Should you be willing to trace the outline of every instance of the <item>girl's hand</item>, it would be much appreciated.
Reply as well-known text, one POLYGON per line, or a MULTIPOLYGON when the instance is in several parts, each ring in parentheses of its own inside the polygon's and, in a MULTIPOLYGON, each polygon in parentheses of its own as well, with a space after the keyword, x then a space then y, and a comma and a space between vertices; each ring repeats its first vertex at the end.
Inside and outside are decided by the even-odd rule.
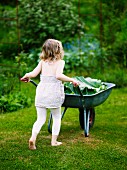
POLYGON ((26 83, 30 81, 30 79, 28 78, 20 78, 20 80, 26 83))
POLYGON ((79 82, 74 79, 72 82, 72 83, 74 86, 75 87, 79 86, 79 82))
POLYGON ((26 74, 21 78, 19 79, 22 81, 26 83, 30 81, 30 79, 28 75, 28 73, 26 74))

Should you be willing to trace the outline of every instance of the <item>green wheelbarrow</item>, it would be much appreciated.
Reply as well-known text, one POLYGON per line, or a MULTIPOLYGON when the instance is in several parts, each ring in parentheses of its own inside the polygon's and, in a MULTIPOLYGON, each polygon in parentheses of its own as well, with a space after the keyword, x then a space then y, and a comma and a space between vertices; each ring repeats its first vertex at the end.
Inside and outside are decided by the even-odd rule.
MULTIPOLYGON (((68 108, 78 108, 79 110, 79 122, 82 129, 84 129, 84 133, 85 137, 88 137, 89 135, 89 129, 94 125, 95 117, 95 110, 94 108, 99 105, 105 102, 105 101, 109 96, 111 92, 113 87, 115 87, 115 84, 111 83, 104 82, 106 83, 103 84, 107 85, 107 89, 91 95, 83 95, 79 88, 80 93, 80 95, 74 94, 65 94, 65 99, 63 105, 62 103, 62 107, 64 107, 64 109, 61 116, 61 120, 64 116, 64 115, 68 108)), ((52 119, 52 115, 50 112, 50 117, 48 123, 48 130, 51 134, 51 125, 52 119)), ((29 81, 36 86, 38 85, 32 80, 29 81)), ((80 87, 76 87, 78 88, 80 87)))

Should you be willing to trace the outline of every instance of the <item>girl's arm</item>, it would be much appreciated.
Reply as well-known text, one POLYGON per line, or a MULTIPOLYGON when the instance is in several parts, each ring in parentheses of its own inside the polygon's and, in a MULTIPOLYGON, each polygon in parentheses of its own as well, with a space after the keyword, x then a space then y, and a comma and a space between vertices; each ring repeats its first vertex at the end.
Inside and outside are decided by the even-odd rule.
POLYGON ((40 61, 36 68, 31 72, 25 74, 21 79, 21 80, 26 79, 33 78, 37 76, 41 71, 42 67, 42 61, 40 61))
POLYGON ((74 79, 67 76, 63 74, 64 64, 65 66, 65 61, 63 60, 61 60, 58 67, 56 71, 56 78, 62 81, 68 82, 72 82, 74 86, 80 85, 79 84, 79 82, 78 82, 74 79))

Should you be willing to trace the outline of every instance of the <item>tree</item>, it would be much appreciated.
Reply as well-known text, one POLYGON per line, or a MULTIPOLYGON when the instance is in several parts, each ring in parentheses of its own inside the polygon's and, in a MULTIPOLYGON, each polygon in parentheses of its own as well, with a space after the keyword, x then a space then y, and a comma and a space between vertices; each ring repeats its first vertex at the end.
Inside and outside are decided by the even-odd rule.
POLYGON ((69 1, 65 0, 58 0, 56 4, 56 0, 49 1, 45 0, 41 1, 42 0, 30 0, 32 1, 26 0, 20 0, 20 11, 19 15, 20 21, 21 37, 21 41, 29 46, 40 47, 40 46, 45 39, 50 38, 55 38, 60 40, 63 42, 68 41, 70 37, 74 37, 77 33, 82 33, 84 26, 83 22, 80 21, 80 24, 79 21, 79 17, 72 2, 72 0, 69 1))
MULTIPOLYGON (((126 35, 127 29, 127 21, 126 17, 127 13, 127 1, 125 0, 121 0, 123 1, 117 0, 119 1, 112 0, 112 2, 105 0, 103 0, 102 3, 102 10, 103 28, 103 46, 107 48, 107 52, 108 50, 110 53, 109 55, 110 59, 124 66, 125 67, 127 67, 127 33, 126 35)), ((100 10, 96 8, 95 10, 100 10)))

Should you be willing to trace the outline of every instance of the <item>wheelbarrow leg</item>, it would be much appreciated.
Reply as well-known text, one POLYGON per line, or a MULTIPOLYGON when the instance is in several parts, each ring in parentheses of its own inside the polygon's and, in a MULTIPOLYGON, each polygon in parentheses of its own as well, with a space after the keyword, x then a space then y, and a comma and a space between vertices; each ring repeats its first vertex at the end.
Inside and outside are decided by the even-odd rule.
POLYGON ((65 107, 63 112, 62 113, 61 120, 63 118, 66 111, 68 107, 65 107))
POLYGON ((50 115, 48 123, 48 132, 51 133, 52 133, 51 128, 51 123, 52 117, 52 113, 50 113, 50 115))
POLYGON ((89 122, 90 112, 88 108, 88 112, 86 108, 84 108, 84 133, 85 137, 88 137, 89 135, 89 122))
MULTIPOLYGON (((52 113, 50 113, 50 115, 48 123, 48 132, 51 133, 52 133, 51 126, 52 117, 52 113)), ((62 111, 61 119, 62 119, 67 109, 67 107, 65 107, 63 113, 62 111)))

